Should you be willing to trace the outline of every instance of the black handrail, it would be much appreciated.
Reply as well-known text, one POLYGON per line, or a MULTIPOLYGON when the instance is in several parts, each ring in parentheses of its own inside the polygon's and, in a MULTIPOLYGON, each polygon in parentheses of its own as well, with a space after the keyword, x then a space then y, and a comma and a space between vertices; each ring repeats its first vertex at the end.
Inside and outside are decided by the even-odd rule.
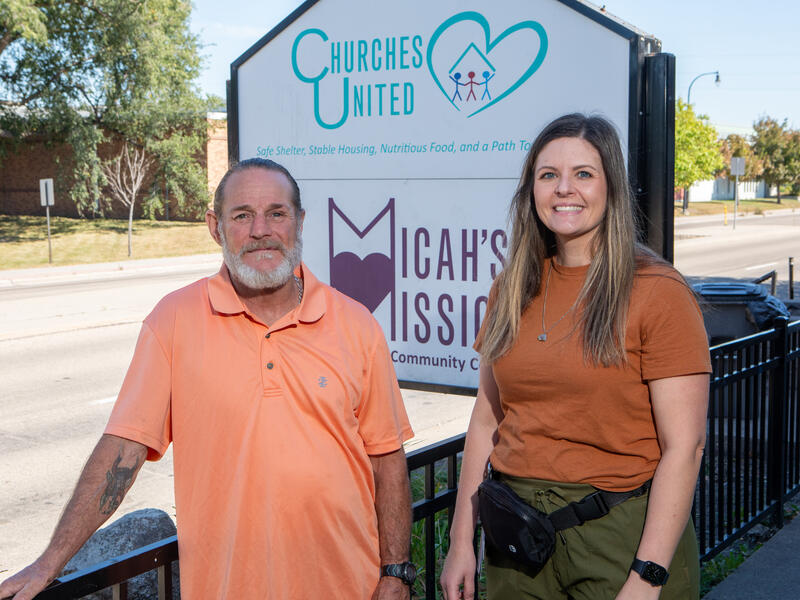
POLYGON ((178 551, 177 536, 172 536, 167 538, 62 577, 58 579, 46 589, 36 596, 34 600, 57 600, 76 599, 109 587, 113 588, 114 600, 127 600, 127 581, 134 577, 158 569, 158 600, 172 600, 172 563, 178 560, 178 551))

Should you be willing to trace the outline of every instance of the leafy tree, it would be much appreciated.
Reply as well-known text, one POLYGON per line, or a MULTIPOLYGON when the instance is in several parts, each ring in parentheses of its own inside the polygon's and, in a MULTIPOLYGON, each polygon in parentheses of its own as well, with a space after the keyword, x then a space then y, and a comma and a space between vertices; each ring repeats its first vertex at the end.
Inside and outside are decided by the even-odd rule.
POLYGON ((731 157, 740 157, 745 159, 745 171, 743 178, 747 180, 754 180, 759 178, 762 174, 763 166, 761 159, 754 154, 750 142, 742 136, 735 134, 731 134, 720 142, 720 152, 723 158, 724 165, 717 175, 732 179, 734 178, 730 173, 731 157))
POLYGON ((793 136, 787 125, 787 121, 779 122, 773 118, 765 116, 754 123, 753 149, 755 154, 763 161, 763 169, 762 176, 769 187, 775 185, 777 189, 777 203, 781 203, 781 186, 795 181, 798 177, 799 161, 795 157, 797 153, 793 148, 793 136))
POLYGON ((786 155, 788 168, 790 175, 790 182, 792 185, 792 192, 797 195, 800 190, 800 131, 796 130, 792 130, 789 135, 787 145, 786 155))
POLYGON ((104 141, 123 141, 143 149, 160 164, 172 195, 179 199, 179 210, 187 216, 197 216, 208 202, 208 194, 201 166, 194 160, 206 138, 206 101, 201 98, 194 83, 200 64, 198 39, 189 32, 190 1, 183 0, 0 0, 0 95, 8 100, 0 105, 0 127, 18 141, 34 134, 53 143, 66 143, 71 147, 75 165, 62 165, 61 179, 80 212, 105 207, 98 191, 108 183, 97 150, 104 141))
POLYGON ((708 118, 702 115, 696 116, 692 107, 678 98, 675 115, 675 186, 685 188, 683 208, 685 213, 688 208, 688 190, 695 182, 713 177, 716 172, 723 168, 723 160, 720 154, 717 131, 707 122, 708 118))

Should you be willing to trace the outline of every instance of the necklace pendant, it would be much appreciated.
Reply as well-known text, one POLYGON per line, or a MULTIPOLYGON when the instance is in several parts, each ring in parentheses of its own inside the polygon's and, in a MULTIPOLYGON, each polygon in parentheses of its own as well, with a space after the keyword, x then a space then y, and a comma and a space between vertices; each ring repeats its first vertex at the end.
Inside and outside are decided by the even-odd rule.
POLYGON ((547 335, 546 333, 542 333, 537 337, 538 341, 543 342, 545 342, 547 339, 547 335))

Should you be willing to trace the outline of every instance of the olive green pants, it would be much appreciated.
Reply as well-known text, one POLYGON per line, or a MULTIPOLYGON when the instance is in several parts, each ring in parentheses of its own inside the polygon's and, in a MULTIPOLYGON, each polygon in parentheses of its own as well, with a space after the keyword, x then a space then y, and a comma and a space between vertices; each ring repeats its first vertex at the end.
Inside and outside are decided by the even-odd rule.
MULTIPOLYGON (((516 563, 487 549, 487 576, 488 598, 492 600, 613 600, 626 580, 642 534, 647 503, 647 495, 632 498, 616 506, 605 516, 556 533, 556 544, 554 554, 542 570, 533 577, 516 563)), ((699 563, 697 541, 691 519, 681 538, 669 570, 669 578, 660 595, 660 600, 691 600, 699 598, 699 563)), ((595 491, 591 486, 512 477, 501 474, 501 479, 511 487, 517 494, 536 508, 548 514, 595 491)))

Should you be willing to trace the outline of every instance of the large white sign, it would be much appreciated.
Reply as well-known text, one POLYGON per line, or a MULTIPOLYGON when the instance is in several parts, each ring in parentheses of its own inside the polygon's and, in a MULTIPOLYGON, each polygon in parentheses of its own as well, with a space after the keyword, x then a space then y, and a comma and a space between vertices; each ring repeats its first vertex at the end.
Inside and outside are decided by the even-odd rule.
POLYGON ((365 304, 382 324, 400 380, 464 387, 477 387, 478 356, 471 347, 483 314, 492 280, 500 270, 507 247, 506 216, 526 151, 539 129, 556 116, 575 111, 603 114, 617 125, 624 143, 628 138, 632 40, 581 5, 581 13, 557 0, 501 0, 493 3, 452 1, 387 3, 368 0, 322 0, 233 65, 239 158, 264 157, 284 164, 298 180, 306 210, 304 260, 319 277, 365 304))

